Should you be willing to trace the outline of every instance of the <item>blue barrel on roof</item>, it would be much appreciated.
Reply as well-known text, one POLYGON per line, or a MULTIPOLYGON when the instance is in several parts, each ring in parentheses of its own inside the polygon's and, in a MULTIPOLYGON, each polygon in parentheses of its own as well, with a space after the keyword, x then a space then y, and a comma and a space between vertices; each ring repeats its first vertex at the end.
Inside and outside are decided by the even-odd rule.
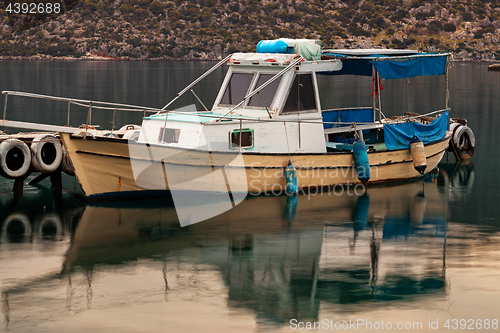
POLYGON ((261 40, 257 45, 257 53, 293 53, 294 49, 293 47, 289 47, 287 43, 285 41, 281 40, 261 40))

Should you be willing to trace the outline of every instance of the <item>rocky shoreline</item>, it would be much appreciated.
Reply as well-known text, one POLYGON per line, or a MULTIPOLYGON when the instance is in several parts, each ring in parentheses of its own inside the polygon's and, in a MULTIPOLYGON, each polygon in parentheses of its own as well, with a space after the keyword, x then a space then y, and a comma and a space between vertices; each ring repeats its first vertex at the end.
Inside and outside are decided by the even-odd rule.
POLYGON ((195 1, 151 0, 88 0, 79 2, 60 15, 37 20, 35 16, 10 15, 0 7, 0 60, 60 60, 64 61, 83 60, 217 60, 235 52, 252 52, 261 39, 276 39, 282 37, 320 39, 324 49, 388 48, 393 49, 414 49, 423 52, 453 52, 454 61, 500 61, 500 8, 496 2, 487 1, 483 2, 450 0, 431 3, 419 0, 381 1, 362 0, 358 1, 332 0, 322 2, 314 0, 252 1, 220 0, 195 1))
MULTIPOLYGON (((0 56, 0 61, 12 60, 23 61, 218 61, 222 59, 222 57, 213 58, 209 57, 202 58, 198 57, 185 57, 177 58, 165 56, 163 57, 149 58, 145 57, 141 58, 123 57, 117 57, 101 56, 93 54, 88 54, 80 57, 70 56, 63 56, 59 57, 43 54, 39 54, 34 56, 0 56)), ((452 62, 465 62, 488 63, 500 63, 500 61, 492 59, 457 58, 453 57, 452 62)))

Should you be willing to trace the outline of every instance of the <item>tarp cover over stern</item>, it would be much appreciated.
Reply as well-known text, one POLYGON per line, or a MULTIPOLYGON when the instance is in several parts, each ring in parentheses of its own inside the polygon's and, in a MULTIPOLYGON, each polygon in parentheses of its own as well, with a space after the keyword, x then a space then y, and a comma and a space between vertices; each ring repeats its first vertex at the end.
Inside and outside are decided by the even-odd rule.
POLYGON ((418 122, 408 122, 389 124, 384 125, 384 133, 385 145, 389 150, 408 149, 410 146, 410 142, 413 136, 415 135, 422 140, 424 144, 427 144, 438 141, 444 138, 449 127, 449 109, 448 109, 440 115, 433 121, 429 124, 425 125, 418 122))

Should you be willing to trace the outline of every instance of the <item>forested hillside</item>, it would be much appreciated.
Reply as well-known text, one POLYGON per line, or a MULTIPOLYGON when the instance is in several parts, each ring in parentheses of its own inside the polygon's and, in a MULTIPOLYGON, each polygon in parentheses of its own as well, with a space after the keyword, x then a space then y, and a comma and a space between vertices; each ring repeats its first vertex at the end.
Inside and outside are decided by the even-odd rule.
POLYGON ((241 1, 219 0, 191 0, 187 1, 149 0, 67 0, 62 4, 60 13, 16 14, 13 0, 5 0, 0 8, 0 56, 27 56, 46 55, 54 57, 70 56, 77 57, 96 55, 115 58, 216 59, 234 51, 252 51, 260 39, 291 38, 310 38, 321 39, 324 48, 363 48, 372 47, 407 48, 432 51, 453 51, 455 59, 491 60, 500 59, 500 1, 394 0, 379 1, 335 0, 245 0, 241 1))

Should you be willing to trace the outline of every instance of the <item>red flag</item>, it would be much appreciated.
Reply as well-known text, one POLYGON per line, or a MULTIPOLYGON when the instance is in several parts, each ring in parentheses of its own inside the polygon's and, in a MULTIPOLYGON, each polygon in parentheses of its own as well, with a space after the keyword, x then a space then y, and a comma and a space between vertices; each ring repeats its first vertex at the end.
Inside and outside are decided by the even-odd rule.
POLYGON ((372 90, 371 95, 376 97, 382 89, 383 91, 384 89, 384 87, 382 85, 381 79, 379 75, 375 74, 378 80, 378 85, 379 89, 375 90, 375 77, 372 76, 372 90))

